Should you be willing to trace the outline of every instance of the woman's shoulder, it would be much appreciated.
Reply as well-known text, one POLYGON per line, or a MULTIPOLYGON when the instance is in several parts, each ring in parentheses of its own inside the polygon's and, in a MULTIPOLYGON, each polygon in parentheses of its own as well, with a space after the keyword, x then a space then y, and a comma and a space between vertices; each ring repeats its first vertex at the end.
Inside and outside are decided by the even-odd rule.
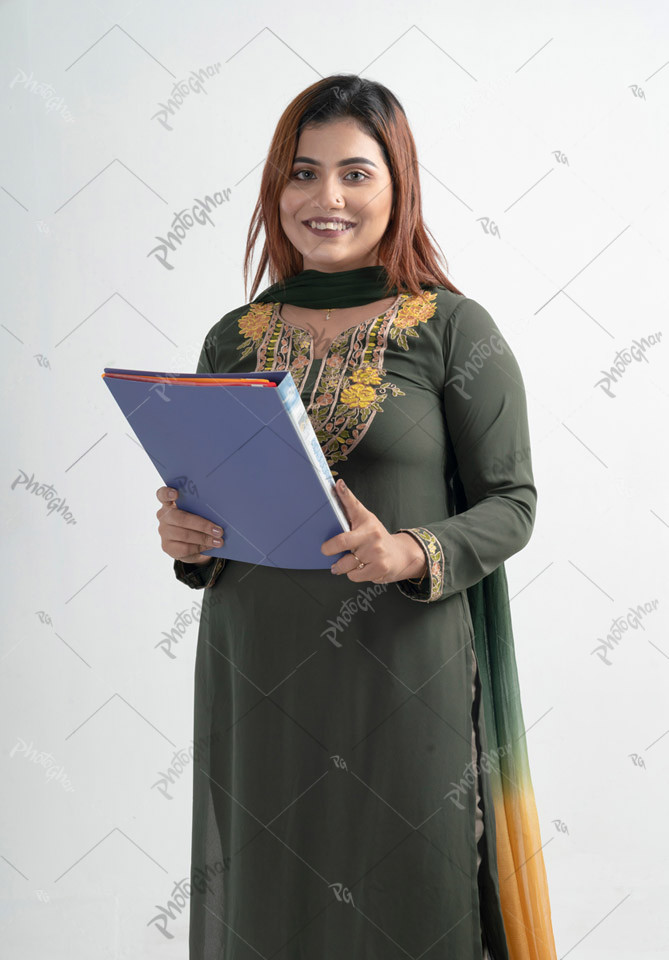
POLYGON ((404 309, 409 311, 413 314, 420 314, 420 318, 427 321, 435 336, 443 338, 452 325, 453 319, 458 316, 467 315, 472 308, 480 306, 464 294, 455 291, 445 286, 435 284, 422 290, 420 295, 410 295, 405 302, 404 309))
POLYGON ((464 294, 456 292, 445 286, 441 285, 436 285, 430 289, 435 296, 435 302, 437 310, 444 319, 450 317, 462 302, 467 299, 464 294))
POLYGON ((503 321, 501 329, 496 319, 486 307, 475 298, 440 285, 436 285, 423 291, 427 296, 423 301, 424 306, 416 299, 417 306, 410 308, 413 314, 421 314, 420 319, 427 319, 426 325, 434 345, 440 344, 444 357, 453 358, 467 356, 476 345, 484 344, 481 349, 488 350, 489 347, 498 353, 502 350, 512 350, 502 330, 506 325, 503 321))
POLYGON ((431 289, 436 295, 436 309, 445 324, 446 331, 453 333, 458 331, 471 332, 486 330, 490 332, 499 332, 497 325, 491 314, 484 305, 474 298, 462 293, 457 293, 444 286, 436 286, 431 289))

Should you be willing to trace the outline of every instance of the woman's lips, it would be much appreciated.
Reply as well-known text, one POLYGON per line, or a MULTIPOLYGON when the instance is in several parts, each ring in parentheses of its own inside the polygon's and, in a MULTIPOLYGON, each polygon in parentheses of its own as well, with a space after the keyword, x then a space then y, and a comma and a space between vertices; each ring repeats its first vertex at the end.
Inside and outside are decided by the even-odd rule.
POLYGON ((343 230, 339 229, 329 230, 310 227, 309 223, 304 223, 305 227, 313 234, 318 236, 327 238, 336 237, 343 235, 349 232, 353 229, 353 225, 343 230))

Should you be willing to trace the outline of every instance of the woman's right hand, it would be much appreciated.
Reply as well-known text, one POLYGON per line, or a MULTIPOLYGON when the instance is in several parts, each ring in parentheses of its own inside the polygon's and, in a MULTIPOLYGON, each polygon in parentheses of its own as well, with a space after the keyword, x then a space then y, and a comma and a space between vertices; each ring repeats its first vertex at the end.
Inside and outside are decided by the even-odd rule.
POLYGON ((203 555, 200 551, 220 546, 223 544, 222 529, 203 517, 180 509, 177 505, 178 490, 163 485, 155 493, 161 505, 156 514, 159 521, 159 533, 161 538, 163 551, 173 558, 188 563, 204 564, 216 558, 203 555))

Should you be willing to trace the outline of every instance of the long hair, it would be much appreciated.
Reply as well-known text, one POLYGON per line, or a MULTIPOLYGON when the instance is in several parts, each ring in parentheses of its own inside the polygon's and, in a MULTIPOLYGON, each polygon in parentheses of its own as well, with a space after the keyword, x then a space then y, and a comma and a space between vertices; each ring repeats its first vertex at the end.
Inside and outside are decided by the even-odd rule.
POLYGON ((270 284, 295 276, 303 270, 303 257, 287 238, 280 221, 280 197, 290 176, 300 134, 305 124, 319 125, 344 118, 353 118, 363 130, 379 144, 392 179, 394 191, 394 212, 380 243, 378 256, 388 275, 388 289, 395 286, 398 291, 420 296, 422 282, 444 286, 456 293, 461 293, 448 279, 437 261, 442 260, 448 269, 443 253, 437 254, 438 245, 423 222, 417 151, 404 109, 391 91, 380 83, 361 78, 355 74, 338 74, 317 81, 295 97, 283 112, 273 136, 262 176, 259 197, 249 226, 244 263, 244 284, 246 297, 253 253, 261 228, 265 229, 265 240, 251 290, 250 302, 257 291, 264 273, 268 270, 270 284))

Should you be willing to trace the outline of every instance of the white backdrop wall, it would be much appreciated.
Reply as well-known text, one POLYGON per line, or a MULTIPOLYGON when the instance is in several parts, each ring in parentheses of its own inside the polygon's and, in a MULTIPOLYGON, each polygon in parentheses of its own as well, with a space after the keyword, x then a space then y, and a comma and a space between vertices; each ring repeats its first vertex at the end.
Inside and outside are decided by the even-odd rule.
POLYGON ((669 19, 662 2, 556 3, 336 3, 64 3, 3 2, 0 11, 3 150, 0 162, 2 233, 3 550, 4 626, 0 640, 2 956, 16 960, 183 959, 187 954, 192 732, 192 679, 200 595, 177 581, 157 535, 155 491, 162 483, 101 380, 104 366, 193 371, 207 329, 226 312, 245 302, 241 259, 267 147, 280 113, 296 93, 323 75, 351 71, 389 85, 405 107, 418 144, 425 220, 445 252, 454 284, 489 309, 518 357, 527 390, 539 502, 534 537, 507 565, 529 755, 550 890, 558 956, 584 960, 658 960, 669 955, 666 920, 668 835, 664 821, 669 767, 667 565, 669 543, 666 424, 669 411, 667 314, 669 121, 669 19), (217 194, 210 222, 193 224, 173 251, 160 248, 176 215, 217 194), (161 106, 194 71, 205 78, 169 116, 161 106), (183 621, 190 621, 177 643, 160 642, 183 621))

